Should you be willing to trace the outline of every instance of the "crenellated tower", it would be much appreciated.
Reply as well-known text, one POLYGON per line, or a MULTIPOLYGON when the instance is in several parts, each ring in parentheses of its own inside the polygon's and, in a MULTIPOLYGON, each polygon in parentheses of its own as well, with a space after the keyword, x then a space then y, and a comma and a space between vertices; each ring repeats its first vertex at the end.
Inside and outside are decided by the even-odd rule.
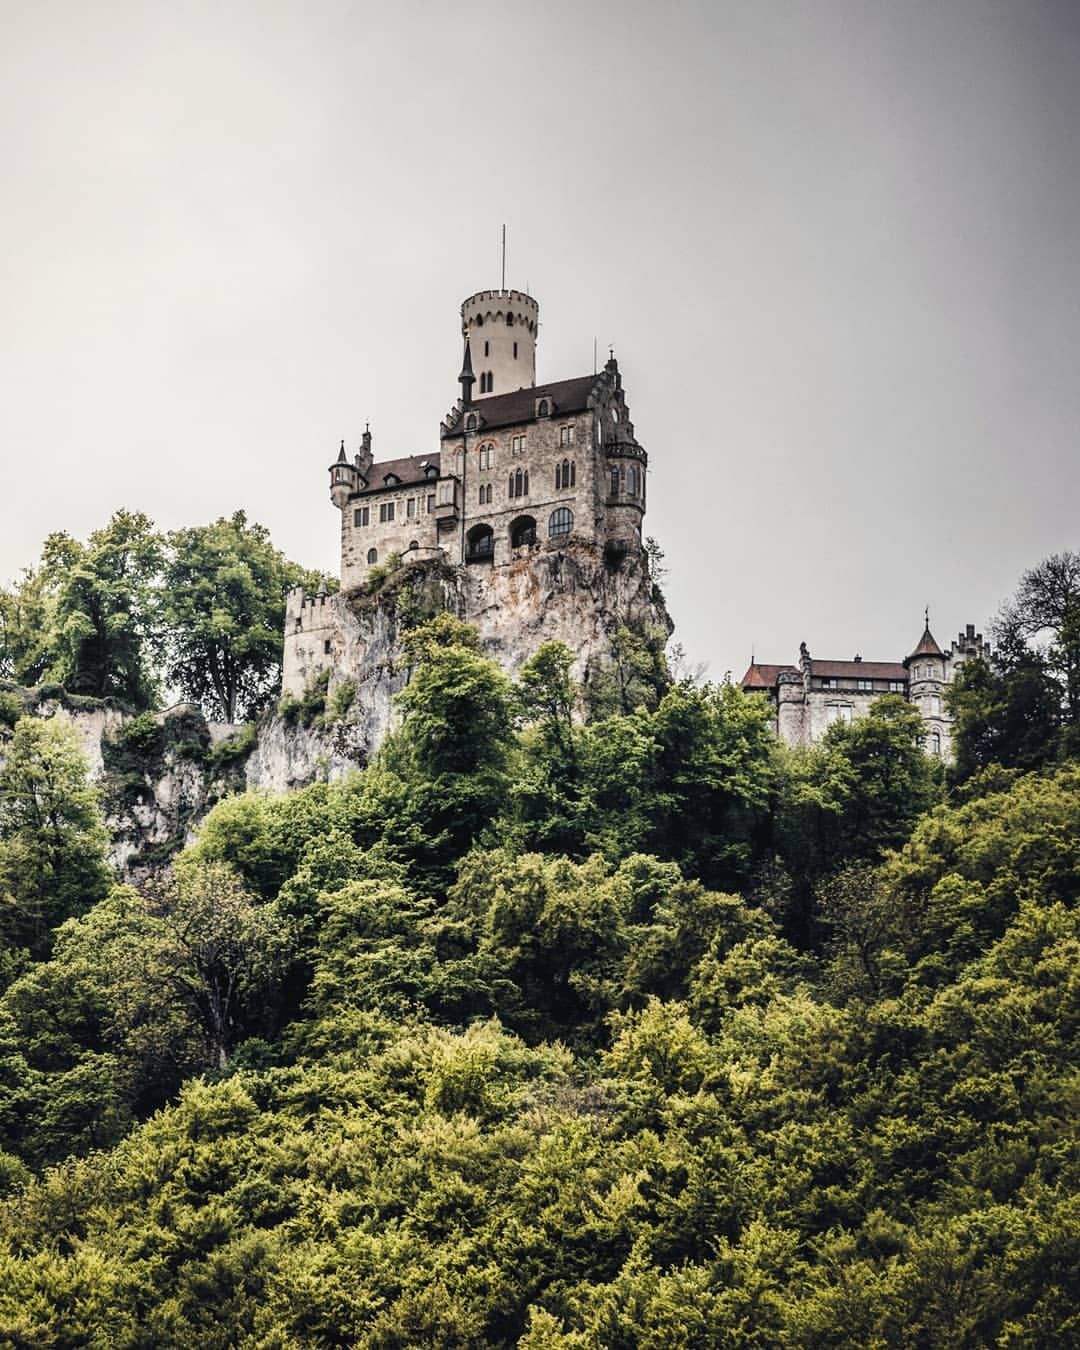
POLYGON ((473 398, 480 399, 534 386, 536 382, 536 346, 538 330, 538 304, 531 296, 515 290, 502 289, 477 292, 464 301, 461 308, 463 334, 469 341, 473 369, 476 376, 473 398))

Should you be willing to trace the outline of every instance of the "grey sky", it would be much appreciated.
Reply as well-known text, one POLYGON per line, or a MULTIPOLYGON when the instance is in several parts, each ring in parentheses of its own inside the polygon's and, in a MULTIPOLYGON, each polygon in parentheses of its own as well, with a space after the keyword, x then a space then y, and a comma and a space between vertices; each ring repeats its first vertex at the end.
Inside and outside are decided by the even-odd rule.
POLYGON ((456 394, 461 298, 498 280, 498 226, 510 225, 509 283, 530 289, 541 305, 540 381, 588 372, 594 343, 616 346, 638 435, 651 454, 649 530, 667 550, 676 638, 717 677, 749 658, 791 660, 804 637, 818 656, 897 658, 917 641, 925 602, 940 640, 968 619, 984 623, 1025 566, 1080 540, 1080 4, 875 0, 591 5, 520 3, 65 3, 0 0, 0 580, 33 561, 50 529, 85 535, 119 505, 146 510, 163 528, 204 521, 242 506, 298 561, 335 568, 338 530, 324 472, 342 435, 352 447, 370 417, 379 458, 436 448, 438 422, 456 394))

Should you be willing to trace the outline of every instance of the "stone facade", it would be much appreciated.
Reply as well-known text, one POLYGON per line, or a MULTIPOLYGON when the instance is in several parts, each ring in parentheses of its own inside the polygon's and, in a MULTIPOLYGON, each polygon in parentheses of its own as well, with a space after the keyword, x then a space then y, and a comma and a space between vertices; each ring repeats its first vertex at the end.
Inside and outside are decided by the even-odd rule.
POLYGON ((764 695, 774 708, 777 734, 789 746, 816 744, 836 721, 847 722, 865 716, 874 700, 888 693, 902 696, 917 708, 925 723, 924 746, 932 755, 951 756, 952 720, 947 710, 946 691, 964 662, 978 655, 990 657, 990 647, 970 623, 945 652, 936 642, 927 624, 922 637, 910 655, 898 662, 863 661, 860 655, 849 661, 813 659, 805 643, 801 645, 799 665, 784 666, 752 662, 742 680, 742 689, 764 695))
POLYGON ((351 616, 360 597, 387 574, 420 564, 452 569, 455 613, 478 626, 505 667, 516 668, 542 641, 558 637, 578 653, 581 669, 602 661, 610 636, 632 611, 644 626, 670 632, 668 615, 653 601, 641 531, 646 505, 647 454, 637 441, 615 355, 595 374, 541 385, 534 384, 538 305, 521 291, 478 291, 461 306, 464 352, 460 396, 439 429, 439 449, 425 454, 376 461, 370 429, 351 458, 343 443, 330 472, 330 496, 341 515, 341 596, 308 596, 300 588, 288 597, 283 666, 283 690, 298 697, 318 675, 352 678, 371 661, 357 643, 351 616), (589 584, 576 592, 584 568, 589 584), (528 597, 546 596, 539 610, 528 597))

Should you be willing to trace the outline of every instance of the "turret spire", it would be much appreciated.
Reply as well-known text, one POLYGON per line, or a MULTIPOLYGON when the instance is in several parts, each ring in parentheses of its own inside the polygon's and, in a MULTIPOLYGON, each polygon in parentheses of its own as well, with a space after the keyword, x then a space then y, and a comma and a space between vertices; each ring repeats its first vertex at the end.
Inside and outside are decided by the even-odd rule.
POLYGON ((468 406, 472 401, 472 392, 475 379, 473 372, 469 336, 467 331, 465 335, 463 364, 461 373, 458 378, 462 388, 462 399, 463 405, 468 406))

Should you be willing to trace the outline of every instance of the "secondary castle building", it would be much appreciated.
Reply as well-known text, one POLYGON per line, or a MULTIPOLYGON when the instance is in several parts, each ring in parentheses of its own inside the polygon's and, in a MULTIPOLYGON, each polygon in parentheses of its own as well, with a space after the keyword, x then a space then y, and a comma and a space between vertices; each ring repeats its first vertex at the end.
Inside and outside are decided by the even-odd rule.
POLYGON ((464 348, 459 397, 440 427, 439 448, 428 453, 376 461, 369 430, 351 458, 343 444, 330 472, 331 498, 341 513, 341 582, 346 591, 363 585, 371 569, 397 557, 406 562, 437 555, 454 564, 498 567, 536 551, 574 540, 602 545, 612 555, 640 552, 646 499, 647 454, 637 442, 618 366, 613 354, 600 372, 541 385, 535 383, 538 306, 534 298, 513 289, 478 291, 461 305, 464 348))
POLYGON ((773 706, 777 736, 791 747, 818 743, 833 723, 850 721, 866 715, 873 701, 884 694, 900 695, 916 707, 925 723, 924 746, 929 753, 945 757, 951 754, 952 723, 944 694, 964 662, 975 656, 990 657, 990 646, 970 623, 945 652, 934 639, 927 622, 923 635, 911 653, 900 661, 864 661, 860 655, 850 660, 821 659, 812 657, 805 643, 801 643, 799 665, 751 663, 740 684, 745 691, 761 693, 773 706))

